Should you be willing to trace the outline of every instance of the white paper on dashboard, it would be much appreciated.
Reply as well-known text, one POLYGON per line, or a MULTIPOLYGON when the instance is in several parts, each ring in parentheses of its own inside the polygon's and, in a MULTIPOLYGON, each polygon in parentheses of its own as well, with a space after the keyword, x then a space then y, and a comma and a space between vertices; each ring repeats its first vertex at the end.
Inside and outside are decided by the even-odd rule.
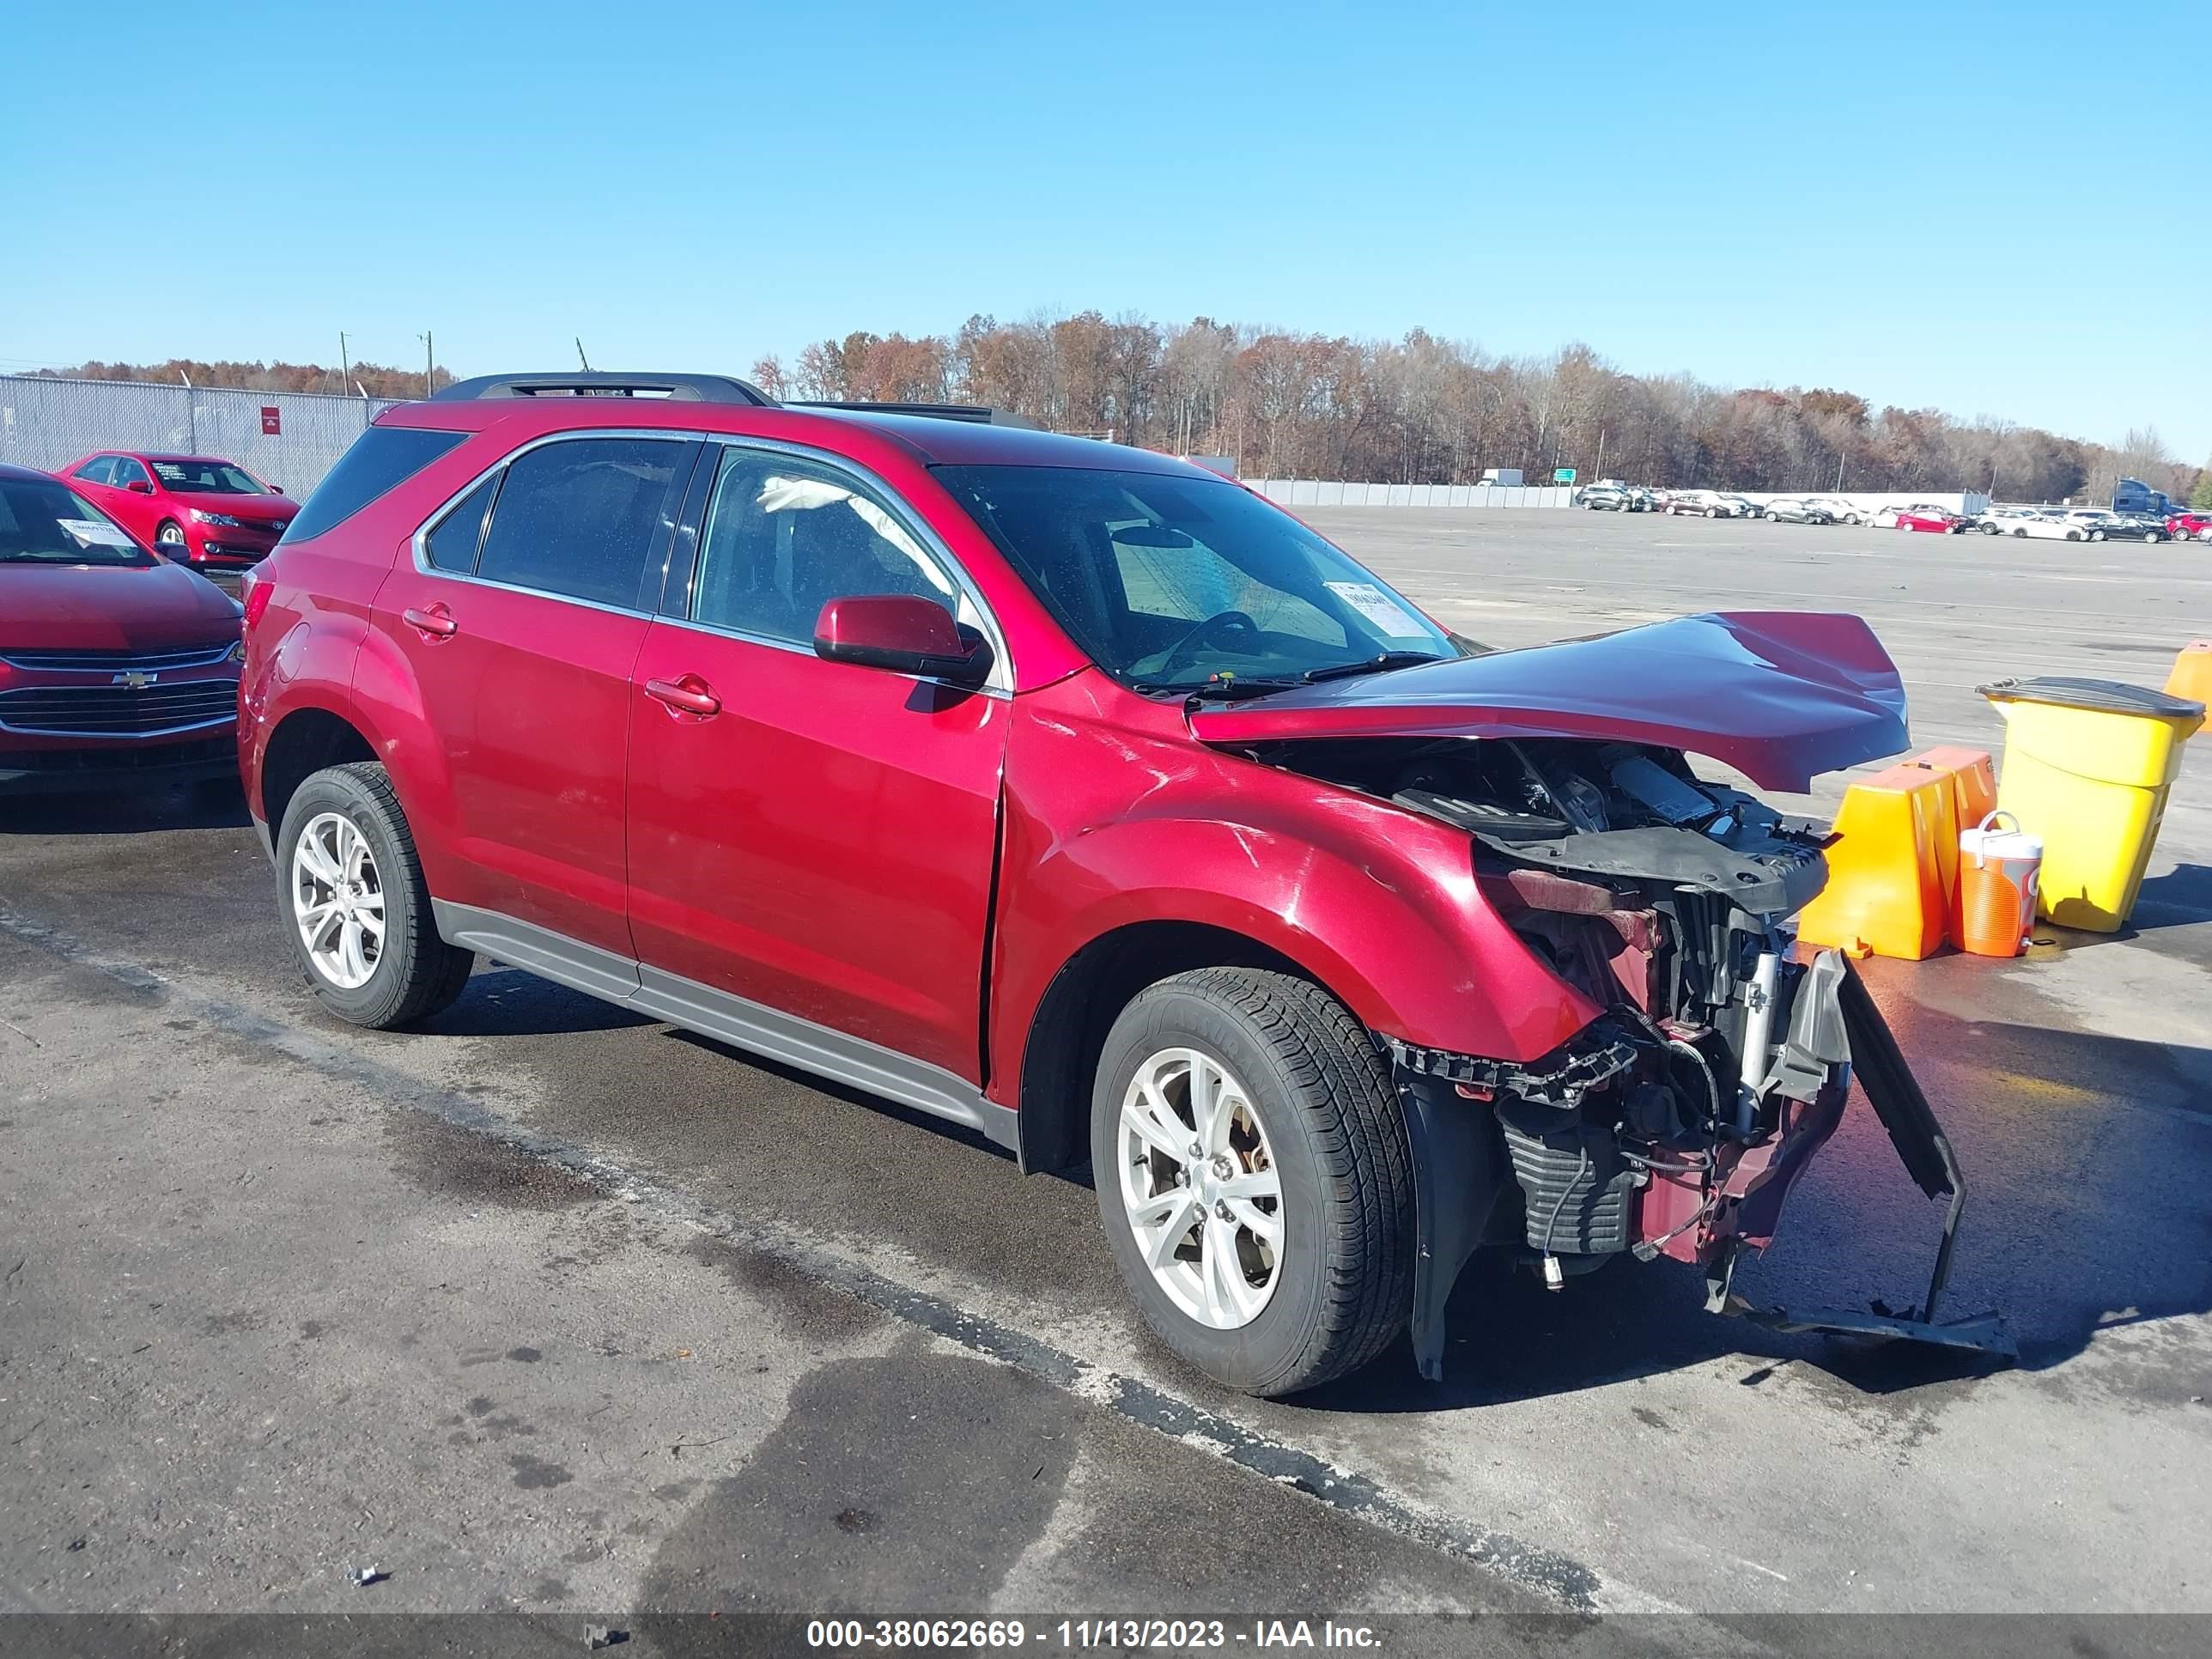
POLYGON ((84 547, 98 545, 129 549, 135 545, 128 535, 118 526, 97 521, 71 519, 56 520, 58 526, 84 547))
POLYGON ((1415 638, 1425 636, 1426 631, 1414 617, 1373 583, 1329 581, 1323 585, 1390 637, 1415 638))

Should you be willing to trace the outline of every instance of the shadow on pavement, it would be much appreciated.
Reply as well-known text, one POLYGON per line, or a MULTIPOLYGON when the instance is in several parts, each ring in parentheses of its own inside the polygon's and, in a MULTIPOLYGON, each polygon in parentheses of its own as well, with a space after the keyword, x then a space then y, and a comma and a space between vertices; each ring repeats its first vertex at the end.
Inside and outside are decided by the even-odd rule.
POLYGON ((80 793, 27 796, 0 803, 0 835, 77 836, 143 834, 167 830, 192 830, 245 828, 252 823, 239 782, 231 777, 140 792, 121 789, 80 793))

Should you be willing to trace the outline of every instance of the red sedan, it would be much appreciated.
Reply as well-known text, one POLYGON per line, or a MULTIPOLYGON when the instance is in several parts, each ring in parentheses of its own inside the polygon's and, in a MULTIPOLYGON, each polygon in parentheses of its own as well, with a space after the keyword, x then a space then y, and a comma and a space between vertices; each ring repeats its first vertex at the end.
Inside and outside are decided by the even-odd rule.
POLYGON ((1898 530, 1932 533, 1957 533, 1968 526, 1960 516, 1941 508, 1925 506, 1916 506, 1898 510, 1895 526, 1898 530))
POLYGON ((197 566, 235 568, 257 563, 266 556, 299 510, 298 504, 233 462, 216 458, 139 452, 104 452, 88 456, 58 475, 137 537, 172 560, 197 566))
POLYGON ((2185 540, 2212 541, 2212 509, 2191 509, 2179 510, 2167 519, 2166 526, 2168 534, 2176 541, 2185 540))

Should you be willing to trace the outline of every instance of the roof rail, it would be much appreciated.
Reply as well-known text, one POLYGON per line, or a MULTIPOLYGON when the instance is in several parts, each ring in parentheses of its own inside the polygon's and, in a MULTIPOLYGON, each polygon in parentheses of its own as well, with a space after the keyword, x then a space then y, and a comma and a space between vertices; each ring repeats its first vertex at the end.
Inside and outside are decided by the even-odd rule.
POLYGON ((950 404, 861 400, 786 400, 784 407, 841 410, 961 421, 1038 430, 1043 429, 1036 422, 1011 411, 990 406, 950 404))
POLYGON ((757 387, 735 377, 711 374, 604 372, 599 371, 484 375, 455 382, 433 393, 431 401, 554 397, 617 397, 660 396, 671 400, 771 406, 776 401, 757 387))

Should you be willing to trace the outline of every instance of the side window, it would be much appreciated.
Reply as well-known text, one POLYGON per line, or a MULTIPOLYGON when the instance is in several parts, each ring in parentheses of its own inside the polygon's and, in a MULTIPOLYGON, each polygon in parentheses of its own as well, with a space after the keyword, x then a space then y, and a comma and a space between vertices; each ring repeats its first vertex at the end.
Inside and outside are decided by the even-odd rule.
POLYGON ((637 609, 647 563, 665 545, 681 488, 680 465, 694 452, 685 441, 642 437, 564 439, 526 453, 509 463, 477 565, 480 578, 604 605, 637 609))
POLYGON ((821 609, 830 599, 854 595, 915 595, 939 603, 960 622, 980 621, 954 580, 879 499, 858 481, 826 466, 781 454, 732 448, 725 453, 702 537, 692 607, 694 620, 811 647, 821 609))
POLYGON ((113 456, 101 456, 89 462, 77 470, 74 476, 79 478, 96 484, 106 485, 112 483, 112 476, 116 459, 113 456))
POLYGON ((149 483, 151 481, 143 466, 136 459, 127 457, 115 459, 110 481, 115 487, 125 487, 133 483, 149 483))
POLYGON ((330 530, 380 497, 424 466, 464 441, 465 432, 372 425, 357 438, 308 498, 282 538, 287 544, 305 541, 330 530))
POLYGON ((440 570, 465 574, 474 571, 485 519, 496 490, 501 474, 495 473, 475 489, 438 522, 423 539, 428 564, 440 570))

